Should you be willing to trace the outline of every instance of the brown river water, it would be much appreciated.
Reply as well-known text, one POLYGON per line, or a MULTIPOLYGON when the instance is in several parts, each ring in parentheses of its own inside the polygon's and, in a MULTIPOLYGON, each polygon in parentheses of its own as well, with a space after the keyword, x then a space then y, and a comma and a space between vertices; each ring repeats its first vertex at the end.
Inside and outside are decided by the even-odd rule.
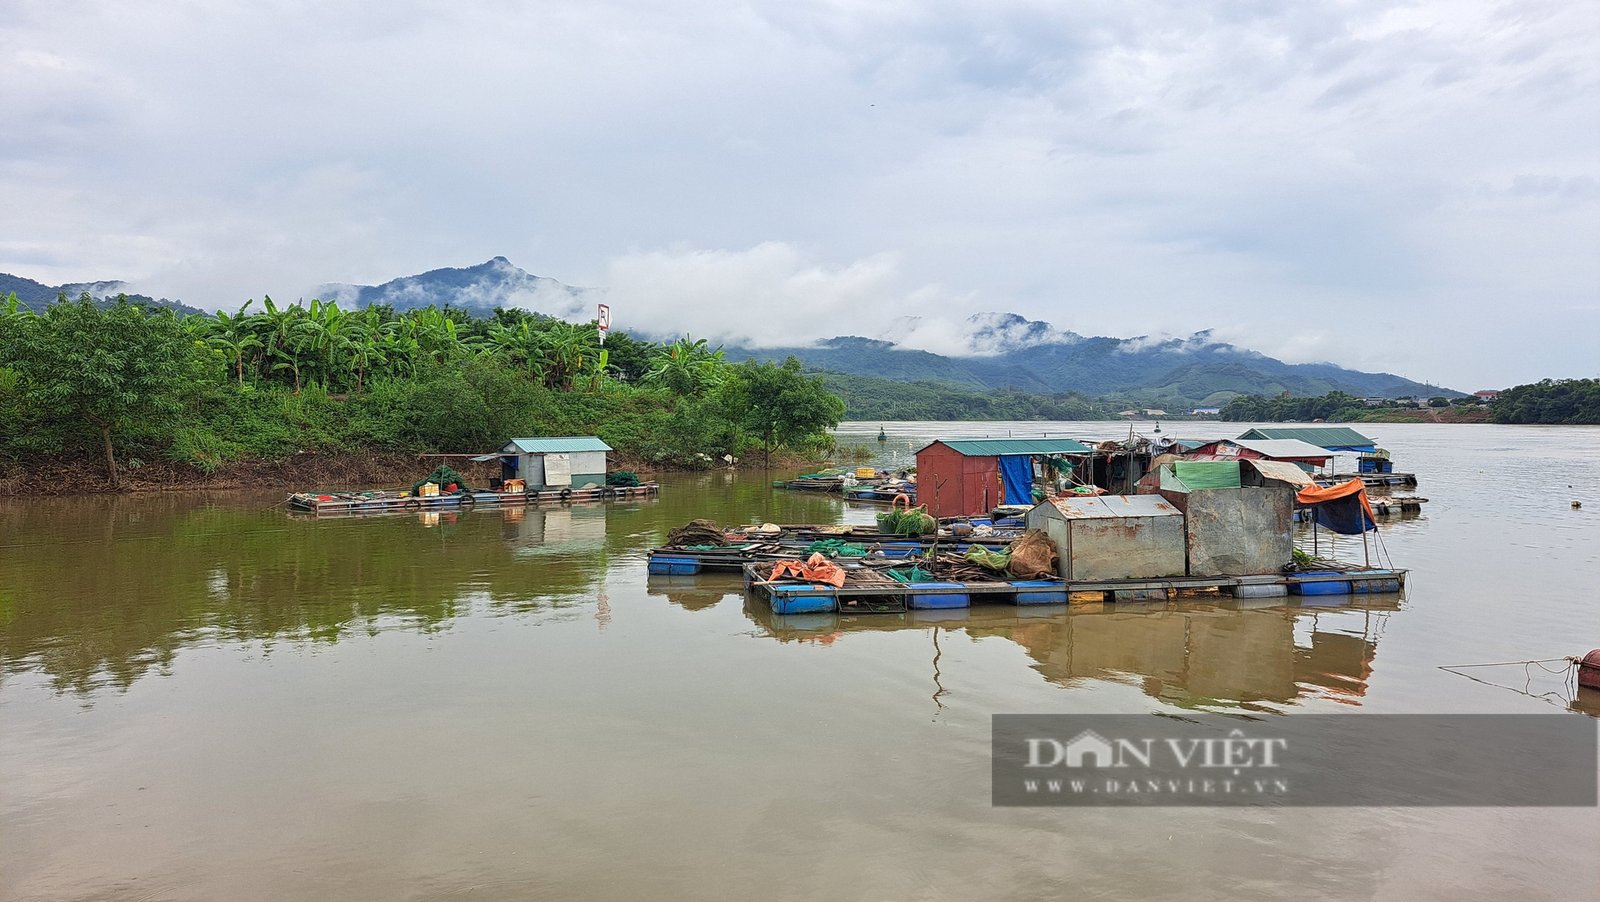
MULTIPOLYGON (((1600 812, 1595 808, 994 808, 989 801, 991 714, 1237 712, 1264 719, 1315 713, 1539 713, 1588 719, 1600 699, 1576 698, 1561 677, 1515 667, 1473 671, 1495 686, 1439 670, 1439 665, 1552 658, 1600 646, 1600 429, 1414 425, 1361 426, 1421 480, 1424 513, 1382 525, 1383 547, 1410 575, 1406 596, 1062 609, 995 607, 891 615, 776 617, 745 598, 735 576, 646 578, 644 556, 672 527, 699 516, 730 522, 868 522, 875 510, 770 488, 771 473, 668 475, 655 502, 318 520, 286 513, 279 493, 0 501, 0 900, 832 898, 1600 899, 1600 812)), ((1127 432, 1117 424, 888 424, 888 443, 867 423, 843 426, 840 436, 898 464, 930 436, 1061 433, 1100 438, 1127 432)), ((1167 431, 1200 438, 1238 434, 1240 424, 1167 424, 1167 431)))

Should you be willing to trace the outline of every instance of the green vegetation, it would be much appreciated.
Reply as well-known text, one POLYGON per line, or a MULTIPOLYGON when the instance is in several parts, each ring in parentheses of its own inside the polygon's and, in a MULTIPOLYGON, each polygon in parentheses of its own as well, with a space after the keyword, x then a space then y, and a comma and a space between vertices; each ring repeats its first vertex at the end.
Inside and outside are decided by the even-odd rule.
MULTIPOLYGON (((1253 395, 1240 396, 1230 401, 1221 409, 1218 418, 1223 421, 1246 422, 1310 422, 1318 419, 1329 422, 1350 422, 1384 418, 1382 414, 1416 409, 1411 399, 1387 400, 1370 406, 1361 399, 1342 392, 1335 391, 1316 397, 1294 397, 1284 396, 1269 398, 1253 395)), ((1429 403, 1431 407, 1447 407, 1450 402, 1443 397, 1434 399, 1438 404, 1429 403)))
POLYGON ((825 385, 844 399, 846 418, 856 420, 1078 420, 1102 418, 1122 408, 1104 404, 1097 405, 1078 394, 1033 394, 1011 389, 987 390, 941 382, 901 382, 877 378, 823 372, 821 376, 825 385))
POLYGON ((1575 379, 1553 380, 1546 379, 1534 384, 1520 385, 1502 392, 1491 404, 1491 420, 1496 423, 1523 424, 1600 425, 1600 379, 1575 379))
POLYGON ((103 457, 112 484, 121 468, 141 465, 138 455, 166 457, 208 472, 237 459, 282 459, 298 453, 354 451, 465 452, 491 449, 507 438, 524 435, 596 434, 623 453, 663 466, 694 467, 757 448, 825 452, 844 406, 794 362, 728 364, 719 350, 690 338, 663 346, 611 332, 603 346, 596 328, 502 308, 486 319, 433 307, 402 313, 380 307, 348 312, 331 303, 279 306, 268 297, 254 314, 249 303, 232 314, 185 316, 125 300, 101 308, 86 296, 35 312, 11 297, 0 303, 0 413, 8 427, 0 436, 0 458, 26 464, 61 455, 103 457))

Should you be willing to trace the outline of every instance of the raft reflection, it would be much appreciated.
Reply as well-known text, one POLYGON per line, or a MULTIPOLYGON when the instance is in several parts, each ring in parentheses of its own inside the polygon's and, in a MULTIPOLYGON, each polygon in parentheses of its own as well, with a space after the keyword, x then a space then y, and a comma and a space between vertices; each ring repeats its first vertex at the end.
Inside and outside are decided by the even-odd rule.
POLYGON ((1311 606, 1284 599, 1253 601, 1226 599, 1211 603, 1014 607, 994 606, 884 614, 774 614, 764 601, 747 595, 743 609, 764 633, 780 641, 834 644, 855 632, 935 628, 963 632, 975 638, 1000 637, 1018 643, 1032 660, 1032 668, 1050 682, 1067 688, 1097 679, 1139 685, 1148 696, 1181 708, 1271 710, 1265 706, 1320 698, 1357 707, 1366 693, 1385 619, 1401 606, 1401 595, 1327 597, 1311 606))

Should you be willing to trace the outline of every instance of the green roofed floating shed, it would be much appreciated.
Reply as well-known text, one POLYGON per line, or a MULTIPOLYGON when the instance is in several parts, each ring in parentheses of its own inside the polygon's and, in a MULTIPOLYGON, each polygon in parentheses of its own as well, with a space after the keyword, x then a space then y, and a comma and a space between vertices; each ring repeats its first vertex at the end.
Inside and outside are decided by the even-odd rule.
POLYGON ((1347 427, 1266 427, 1251 429, 1238 436, 1238 440, 1270 440, 1295 439, 1331 451, 1343 451, 1363 453, 1375 453, 1376 446, 1373 440, 1347 427))
POLYGON ((496 453, 473 458, 478 461, 500 460, 503 480, 522 479, 530 492, 552 489, 580 489, 605 485, 608 471, 607 454, 612 448, 598 437, 588 436, 513 438, 496 453))

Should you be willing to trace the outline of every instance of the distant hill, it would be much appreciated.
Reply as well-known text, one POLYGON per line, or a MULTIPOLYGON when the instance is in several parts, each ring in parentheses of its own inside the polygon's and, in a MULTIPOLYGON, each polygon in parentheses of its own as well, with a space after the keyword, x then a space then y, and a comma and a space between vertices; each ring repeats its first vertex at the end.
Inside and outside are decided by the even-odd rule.
POLYGON ((399 310, 446 305, 465 309, 479 316, 488 316, 497 307, 519 307, 558 317, 581 321, 594 319, 594 305, 604 293, 599 290, 569 286, 550 278, 533 275, 516 266, 502 256, 497 256, 481 264, 460 268, 442 268, 415 275, 399 277, 378 285, 329 283, 319 287, 318 294, 323 300, 337 300, 342 306, 359 307, 387 305, 399 310))
POLYGON ((54 302, 63 294, 69 299, 75 300, 86 292, 103 306, 112 301, 120 294, 126 294, 129 301, 170 308, 181 314, 187 315, 205 312, 180 302, 154 298, 126 292, 126 283, 118 281, 107 281, 65 284, 52 286, 30 279, 0 272, 0 298, 4 298, 15 292, 21 302, 37 312, 54 302))
MULTIPOLYGON (((1328 363, 1291 364, 1217 340, 1207 331, 1175 339, 1089 337, 1009 313, 987 312, 968 317, 961 332, 967 345, 957 354, 940 354, 895 343, 892 337, 915 337, 924 322, 912 316, 896 322, 890 337, 840 336, 811 345, 773 348, 728 347, 730 359, 782 359, 792 354, 813 370, 906 383, 940 383, 968 391, 1139 398, 1166 405, 1220 406, 1240 394, 1315 396, 1338 390, 1360 397, 1461 396, 1460 392, 1430 386, 1390 373, 1365 373, 1328 363)), ((331 283, 320 286, 319 296, 352 308, 383 304, 400 310, 449 305, 483 316, 500 307, 518 307, 578 322, 591 320, 604 290, 576 287, 520 269, 503 256, 473 266, 437 269, 372 285, 331 283)), ((96 297, 115 296, 124 283, 104 282, 52 286, 0 273, 0 297, 11 290, 32 307, 50 303, 62 291, 73 297, 86 290, 96 297)), ((924 390, 895 401, 906 406, 933 404, 924 390)), ((859 383, 850 383, 855 405, 867 407, 871 402, 859 383)), ((196 309, 166 300, 152 302, 190 313, 196 309)), ((1059 406, 1059 398, 1027 402, 1059 406)))
POLYGON ((1084 337, 1010 314, 980 314, 969 319, 972 345, 991 352, 982 356, 946 356, 899 346, 889 341, 852 336, 826 340, 817 345, 759 349, 736 347, 727 349, 730 358, 780 359, 792 355, 814 370, 905 381, 938 381, 971 388, 1012 389, 1045 394, 1069 392, 1091 397, 1116 394, 1174 403, 1217 406, 1240 394, 1314 396, 1338 390, 1360 397, 1461 396, 1460 392, 1429 386, 1389 373, 1366 373, 1326 363, 1291 364, 1214 339, 1207 331, 1182 339, 1084 337))

